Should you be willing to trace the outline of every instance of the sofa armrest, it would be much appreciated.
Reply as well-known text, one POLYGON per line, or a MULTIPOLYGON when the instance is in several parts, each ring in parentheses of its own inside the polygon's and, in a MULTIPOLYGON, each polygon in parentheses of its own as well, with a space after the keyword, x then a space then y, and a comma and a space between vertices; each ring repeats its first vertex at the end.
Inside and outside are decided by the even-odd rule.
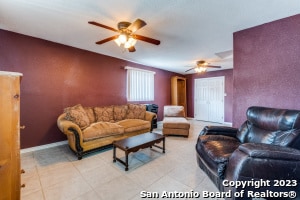
POLYGON ((236 136, 238 129, 236 128, 224 126, 205 126, 202 130, 199 135, 221 135, 233 137, 237 137, 236 136))
MULTIPOLYGON (((259 189, 264 190, 268 189, 273 191, 277 191, 290 190, 295 189, 295 187, 274 187, 276 180, 282 180, 286 181, 295 180, 299 183, 300 179, 300 150, 295 149, 287 147, 280 146, 268 144, 254 143, 247 143, 240 145, 238 149, 233 152, 229 159, 228 163, 226 167, 225 175, 225 179, 231 181, 240 181, 257 180, 261 180, 261 179, 270 181, 270 187, 260 188, 248 188, 249 190, 253 189, 257 190, 259 189)), ((299 186, 298 184, 296 190, 300 190, 299 186)), ((232 189, 234 190, 238 188, 230 188, 230 187, 226 189, 232 189)))
POLYGON ((152 124, 152 120, 156 118, 154 117, 156 117, 158 116, 154 113, 149 111, 146 111, 145 118, 146 121, 150 121, 152 124))
POLYGON ((61 131, 62 132, 67 135, 69 134, 73 134, 73 131, 70 130, 74 130, 79 133, 82 138, 82 132, 78 125, 70 121, 65 119, 65 115, 67 114, 64 113, 60 115, 57 120, 57 125, 58 127, 61 131))
POLYGON ((60 115, 57 120, 57 125, 60 130, 67 136, 70 147, 75 151, 81 152, 83 150, 82 145, 83 147, 83 136, 82 131, 77 124, 65 119, 65 113, 64 113, 60 115))

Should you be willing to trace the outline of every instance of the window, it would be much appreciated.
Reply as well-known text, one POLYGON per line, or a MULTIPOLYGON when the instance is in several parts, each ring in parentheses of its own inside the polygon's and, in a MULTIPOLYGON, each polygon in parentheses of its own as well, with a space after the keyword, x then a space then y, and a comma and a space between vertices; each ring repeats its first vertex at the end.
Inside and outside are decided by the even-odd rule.
POLYGON ((153 101, 154 99, 154 76, 155 72, 129 67, 125 67, 126 70, 127 68, 127 101, 153 101))

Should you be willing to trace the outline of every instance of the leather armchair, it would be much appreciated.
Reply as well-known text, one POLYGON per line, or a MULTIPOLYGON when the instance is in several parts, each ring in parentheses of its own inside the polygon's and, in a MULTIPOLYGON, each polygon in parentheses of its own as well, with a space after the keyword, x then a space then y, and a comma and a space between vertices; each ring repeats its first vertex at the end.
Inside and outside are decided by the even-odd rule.
MULTIPOLYGON (((220 126, 207 126, 200 132, 196 146, 197 162, 199 166, 209 177, 221 192, 231 192, 231 194, 244 190, 244 194, 243 198, 235 197, 233 194, 230 199, 251 199, 250 192, 257 192, 270 195, 270 193, 296 191, 300 199, 300 111, 296 110, 279 109, 262 107, 251 107, 246 111, 247 119, 239 129, 230 127, 220 126), (226 183, 235 183, 242 182, 248 185, 247 187, 237 186, 225 184, 226 183), (260 187, 252 185, 260 181, 265 183, 267 187, 260 187), (280 182, 283 186, 275 186, 280 182), (286 186, 292 182, 291 186, 286 186)), ((267 199, 271 196, 266 196, 267 199)))

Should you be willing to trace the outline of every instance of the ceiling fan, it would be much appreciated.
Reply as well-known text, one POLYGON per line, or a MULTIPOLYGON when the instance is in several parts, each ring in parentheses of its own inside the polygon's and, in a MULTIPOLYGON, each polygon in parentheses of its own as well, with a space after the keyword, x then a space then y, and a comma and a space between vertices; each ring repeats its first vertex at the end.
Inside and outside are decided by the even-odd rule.
POLYGON ((187 70, 184 72, 187 72, 194 69, 197 73, 205 72, 207 69, 208 68, 221 68, 221 66, 217 66, 209 65, 210 64, 203 60, 199 60, 201 61, 197 61, 196 64, 197 66, 187 70))
POLYGON ((99 23, 98 22, 90 21, 87 23, 97 26, 113 31, 118 33, 118 34, 107 38, 96 42, 96 44, 102 44, 110 41, 113 40, 119 45, 117 46, 122 46, 127 49, 128 49, 129 52, 135 52, 136 50, 134 46, 135 45, 137 40, 139 40, 150 43, 155 45, 159 45, 160 41, 155 39, 140 35, 134 33, 140 29, 146 25, 146 24, 147 23, 140 19, 136 19, 133 23, 123 21, 118 23, 118 29, 113 28, 99 23))

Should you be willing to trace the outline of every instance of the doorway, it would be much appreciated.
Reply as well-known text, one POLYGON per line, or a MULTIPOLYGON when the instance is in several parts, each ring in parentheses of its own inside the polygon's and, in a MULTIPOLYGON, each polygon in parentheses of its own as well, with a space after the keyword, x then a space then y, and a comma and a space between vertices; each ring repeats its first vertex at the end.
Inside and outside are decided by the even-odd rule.
POLYGON ((207 121, 211 122, 224 123, 224 76, 219 76, 221 77, 205 78, 195 79, 194 96, 194 118, 197 120, 207 121))

